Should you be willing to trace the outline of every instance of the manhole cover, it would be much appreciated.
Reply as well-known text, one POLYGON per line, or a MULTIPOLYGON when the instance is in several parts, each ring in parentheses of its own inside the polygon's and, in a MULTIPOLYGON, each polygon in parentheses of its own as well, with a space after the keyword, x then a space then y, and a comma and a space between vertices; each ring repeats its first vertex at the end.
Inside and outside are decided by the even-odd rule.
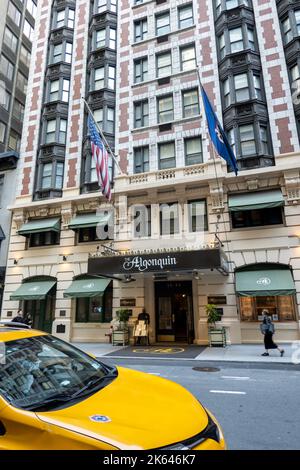
POLYGON ((216 372, 220 371, 220 369, 215 367, 194 367, 193 370, 201 372, 216 372))

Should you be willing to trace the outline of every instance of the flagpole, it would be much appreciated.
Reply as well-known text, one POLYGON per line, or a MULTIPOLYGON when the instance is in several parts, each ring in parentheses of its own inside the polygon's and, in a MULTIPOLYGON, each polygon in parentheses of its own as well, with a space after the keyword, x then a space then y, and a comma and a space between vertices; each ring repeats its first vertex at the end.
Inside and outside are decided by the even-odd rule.
POLYGON ((93 119, 95 123, 97 129, 110 155, 114 161, 121 175, 123 175, 124 174, 117 160, 115 155, 112 150, 103 133, 100 127, 96 121, 95 121, 93 113, 90 107, 84 97, 82 97, 82 99, 90 115, 93 119))

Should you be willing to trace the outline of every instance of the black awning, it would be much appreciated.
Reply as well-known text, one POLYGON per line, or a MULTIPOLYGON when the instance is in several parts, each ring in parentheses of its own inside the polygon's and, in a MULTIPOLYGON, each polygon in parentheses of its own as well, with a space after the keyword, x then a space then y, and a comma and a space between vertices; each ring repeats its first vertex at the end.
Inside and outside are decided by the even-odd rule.
POLYGON ((91 256, 88 262, 88 275, 102 275, 106 276, 110 275, 148 273, 160 273, 184 271, 191 271, 207 269, 216 269, 224 274, 228 274, 228 262, 225 253, 219 248, 211 248, 213 249, 188 250, 160 253, 132 254, 126 255, 104 256, 95 254, 95 257, 91 256))

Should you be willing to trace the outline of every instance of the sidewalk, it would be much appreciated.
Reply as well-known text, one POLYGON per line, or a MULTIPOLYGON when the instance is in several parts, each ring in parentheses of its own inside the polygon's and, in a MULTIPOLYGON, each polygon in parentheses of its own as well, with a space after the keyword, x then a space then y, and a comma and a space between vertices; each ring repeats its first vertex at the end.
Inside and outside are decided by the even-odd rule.
MULTIPOLYGON (((75 346, 84 351, 92 354, 99 358, 107 356, 116 359, 122 358, 127 359, 140 359, 169 360, 184 361, 189 360, 210 362, 211 361, 243 362, 248 363, 278 363, 293 364, 292 354, 297 351, 294 344, 280 344, 280 348, 285 350, 285 355, 281 358, 277 350, 271 351, 269 357, 260 356, 264 351, 263 345, 254 344, 248 345, 231 345, 224 348, 211 348, 207 347, 202 350, 200 354, 196 354, 194 358, 180 357, 174 353, 173 357, 167 356, 163 352, 160 354, 158 353, 152 354, 151 348, 146 348, 142 358, 140 353, 135 355, 135 348, 131 346, 131 351, 128 352, 129 346, 112 346, 111 344, 95 343, 71 343, 75 346), (109 355, 113 353, 113 357, 109 355)), ((300 343, 297 343, 298 351, 296 358, 300 362, 300 343)), ((156 346, 162 350, 167 348, 172 349, 172 346, 156 346)), ((188 347, 193 349, 193 346, 188 347)))

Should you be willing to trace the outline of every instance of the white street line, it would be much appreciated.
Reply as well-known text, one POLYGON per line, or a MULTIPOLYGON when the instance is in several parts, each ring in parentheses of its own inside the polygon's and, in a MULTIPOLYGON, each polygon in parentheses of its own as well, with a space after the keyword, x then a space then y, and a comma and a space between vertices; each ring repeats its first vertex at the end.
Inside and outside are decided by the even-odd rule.
POLYGON ((148 374, 152 375, 156 375, 159 376, 162 374, 158 373, 148 372, 148 374))
POLYGON ((210 393, 214 393, 227 394, 233 394, 246 395, 246 392, 234 391, 217 390, 210 390, 210 393))
POLYGON ((239 380, 247 380, 251 379, 249 377, 233 376, 222 376, 220 377, 224 379, 239 380))

